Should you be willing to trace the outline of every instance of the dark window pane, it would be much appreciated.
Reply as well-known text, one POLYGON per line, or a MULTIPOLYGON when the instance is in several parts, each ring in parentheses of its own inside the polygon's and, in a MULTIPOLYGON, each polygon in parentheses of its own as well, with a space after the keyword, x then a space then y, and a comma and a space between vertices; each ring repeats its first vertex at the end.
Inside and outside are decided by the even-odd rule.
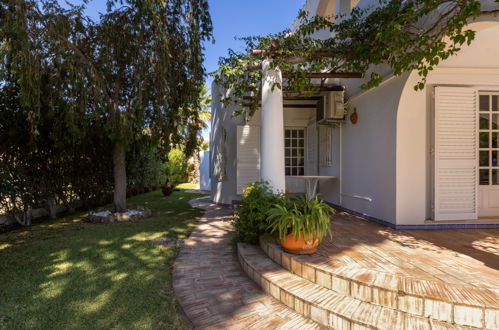
POLYGON ((491 162, 492 160, 492 166, 497 166, 498 162, 497 164, 497 158, 498 154, 497 150, 493 150, 492 153, 492 157, 491 162))
POLYGON ((480 129, 489 129, 489 118, 490 118, 488 114, 480 114, 480 129))
POLYGON ((488 111, 489 109, 489 95, 480 95, 479 100, 479 107, 480 111, 488 111))
POLYGON ((288 157, 289 157, 291 152, 289 148, 288 150, 286 147, 285 152, 285 156, 288 157))
POLYGON ((302 138, 304 137, 304 130, 299 130, 299 137, 302 138))
POLYGON ((498 134, 497 132, 493 132, 492 135, 492 148, 497 148, 498 146, 498 134))
POLYGON ((291 174, 291 169, 287 167, 286 166, 285 173, 286 176, 290 176, 291 174))
POLYGON ((292 149, 292 156, 295 157, 297 156, 297 149, 292 149))
POLYGON ((499 127, 499 115, 495 114, 493 114, 492 117, 492 129, 498 129, 499 127))
POLYGON ((486 151, 480 151, 480 156, 479 165, 482 166, 489 166, 489 152, 488 150, 486 151))
POLYGON ((290 130, 285 130, 285 137, 288 138, 289 138, 291 133, 290 134, 290 130))
POLYGON ((299 175, 302 176, 304 175, 304 168, 303 167, 299 169, 299 175))
POLYGON ((290 166, 291 164, 291 159, 287 157, 285 159, 285 164, 286 166, 290 166))
POLYGON ((487 132, 480 132, 479 135, 479 144, 480 148, 488 148, 489 146, 489 133, 487 132))
POLYGON ((300 139, 299 142, 298 146, 302 148, 304 147, 304 139, 300 139))
POLYGON ((292 175, 295 176, 298 174, 297 168, 293 168, 292 171, 292 175))
POLYGON ((292 130, 292 135, 290 135, 294 138, 297 137, 297 133, 296 130, 292 130))
POLYGON ((488 185, 489 183, 489 170, 487 169, 480 169, 479 174, 480 178, 480 185, 488 185))
POLYGON ((492 169, 492 185, 499 185, 497 172, 499 171, 496 169, 492 169))
POLYGON ((492 98, 492 111, 499 111, 499 103, 498 105, 499 100, 499 96, 497 95, 493 95, 492 98))

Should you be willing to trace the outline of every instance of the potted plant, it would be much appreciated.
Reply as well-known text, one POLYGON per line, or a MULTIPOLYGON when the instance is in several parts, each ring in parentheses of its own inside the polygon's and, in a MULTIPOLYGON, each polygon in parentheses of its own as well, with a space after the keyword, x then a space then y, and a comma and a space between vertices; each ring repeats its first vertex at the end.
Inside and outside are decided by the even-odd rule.
POLYGON ((298 199, 281 205, 277 204, 269 210, 269 214, 268 221, 270 222, 269 229, 271 233, 278 233, 282 248, 287 252, 297 254, 311 254, 315 252, 319 244, 327 234, 331 235, 330 226, 330 216, 336 211, 323 201, 316 197, 310 200, 304 197, 298 199))

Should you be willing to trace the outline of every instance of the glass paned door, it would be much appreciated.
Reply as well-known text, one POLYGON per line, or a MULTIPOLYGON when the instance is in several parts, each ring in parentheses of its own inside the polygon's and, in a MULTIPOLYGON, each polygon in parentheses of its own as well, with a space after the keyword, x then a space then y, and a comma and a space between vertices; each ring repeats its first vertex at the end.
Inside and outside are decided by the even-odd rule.
POLYGON ((285 129, 285 176, 304 176, 305 160, 305 129, 285 129))
POLYGON ((479 144, 479 216, 499 216, 499 140, 499 92, 481 92, 479 95, 479 122, 478 124, 479 144))

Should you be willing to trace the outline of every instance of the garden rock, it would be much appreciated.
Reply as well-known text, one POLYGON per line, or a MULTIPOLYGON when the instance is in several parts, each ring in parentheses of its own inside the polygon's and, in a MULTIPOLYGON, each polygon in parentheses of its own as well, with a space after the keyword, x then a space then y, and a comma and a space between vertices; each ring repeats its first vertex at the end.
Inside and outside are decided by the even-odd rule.
POLYGON ((122 222, 135 221, 146 218, 151 217, 152 213, 149 209, 141 207, 136 209, 128 210, 125 212, 118 212, 112 213, 111 211, 107 210, 95 213, 90 213, 84 220, 91 223, 107 223, 122 222))

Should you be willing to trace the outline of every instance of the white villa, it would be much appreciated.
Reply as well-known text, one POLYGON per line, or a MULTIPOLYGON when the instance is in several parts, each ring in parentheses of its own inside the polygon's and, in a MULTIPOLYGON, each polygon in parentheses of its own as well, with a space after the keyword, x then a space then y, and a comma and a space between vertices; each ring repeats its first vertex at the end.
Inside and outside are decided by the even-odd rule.
MULTIPOLYGON (((415 92, 414 87, 420 78, 415 71, 396 76, 386 69, 383 84, 368 91, 360 89, 364 79, 330 79, 329 83, 341 86, 311 97, 298 97, 270 87, 273 80, 282 80, 280 71, 267 70, 268 61, 263 64, 264 79, 261 107, 248 122, 241 116, 233 117, 236 107, 225 107, 220 101, 221 94, 230 93, 213 84, 212 89, 213 96, 211 150, 211 195, 214 203, 231 204, 239 199, 244 187, 255 181, 268 181, 276 191, 305 192, 305 182, 296 176, 315 176, 334 177, 319 181, 319 196, 335 207, 397 229, 478 228, 499 228, 499 16, 499 2, 482 1, 482 15, 468 25, 477 32, 475 40, 456 55, 441 63, 430 73, 424 90, 415 92)), ((368 7, 378 3, 372 0, 308 0, 304 8, 313 15, 348 14, 354 6, 368 7)))

